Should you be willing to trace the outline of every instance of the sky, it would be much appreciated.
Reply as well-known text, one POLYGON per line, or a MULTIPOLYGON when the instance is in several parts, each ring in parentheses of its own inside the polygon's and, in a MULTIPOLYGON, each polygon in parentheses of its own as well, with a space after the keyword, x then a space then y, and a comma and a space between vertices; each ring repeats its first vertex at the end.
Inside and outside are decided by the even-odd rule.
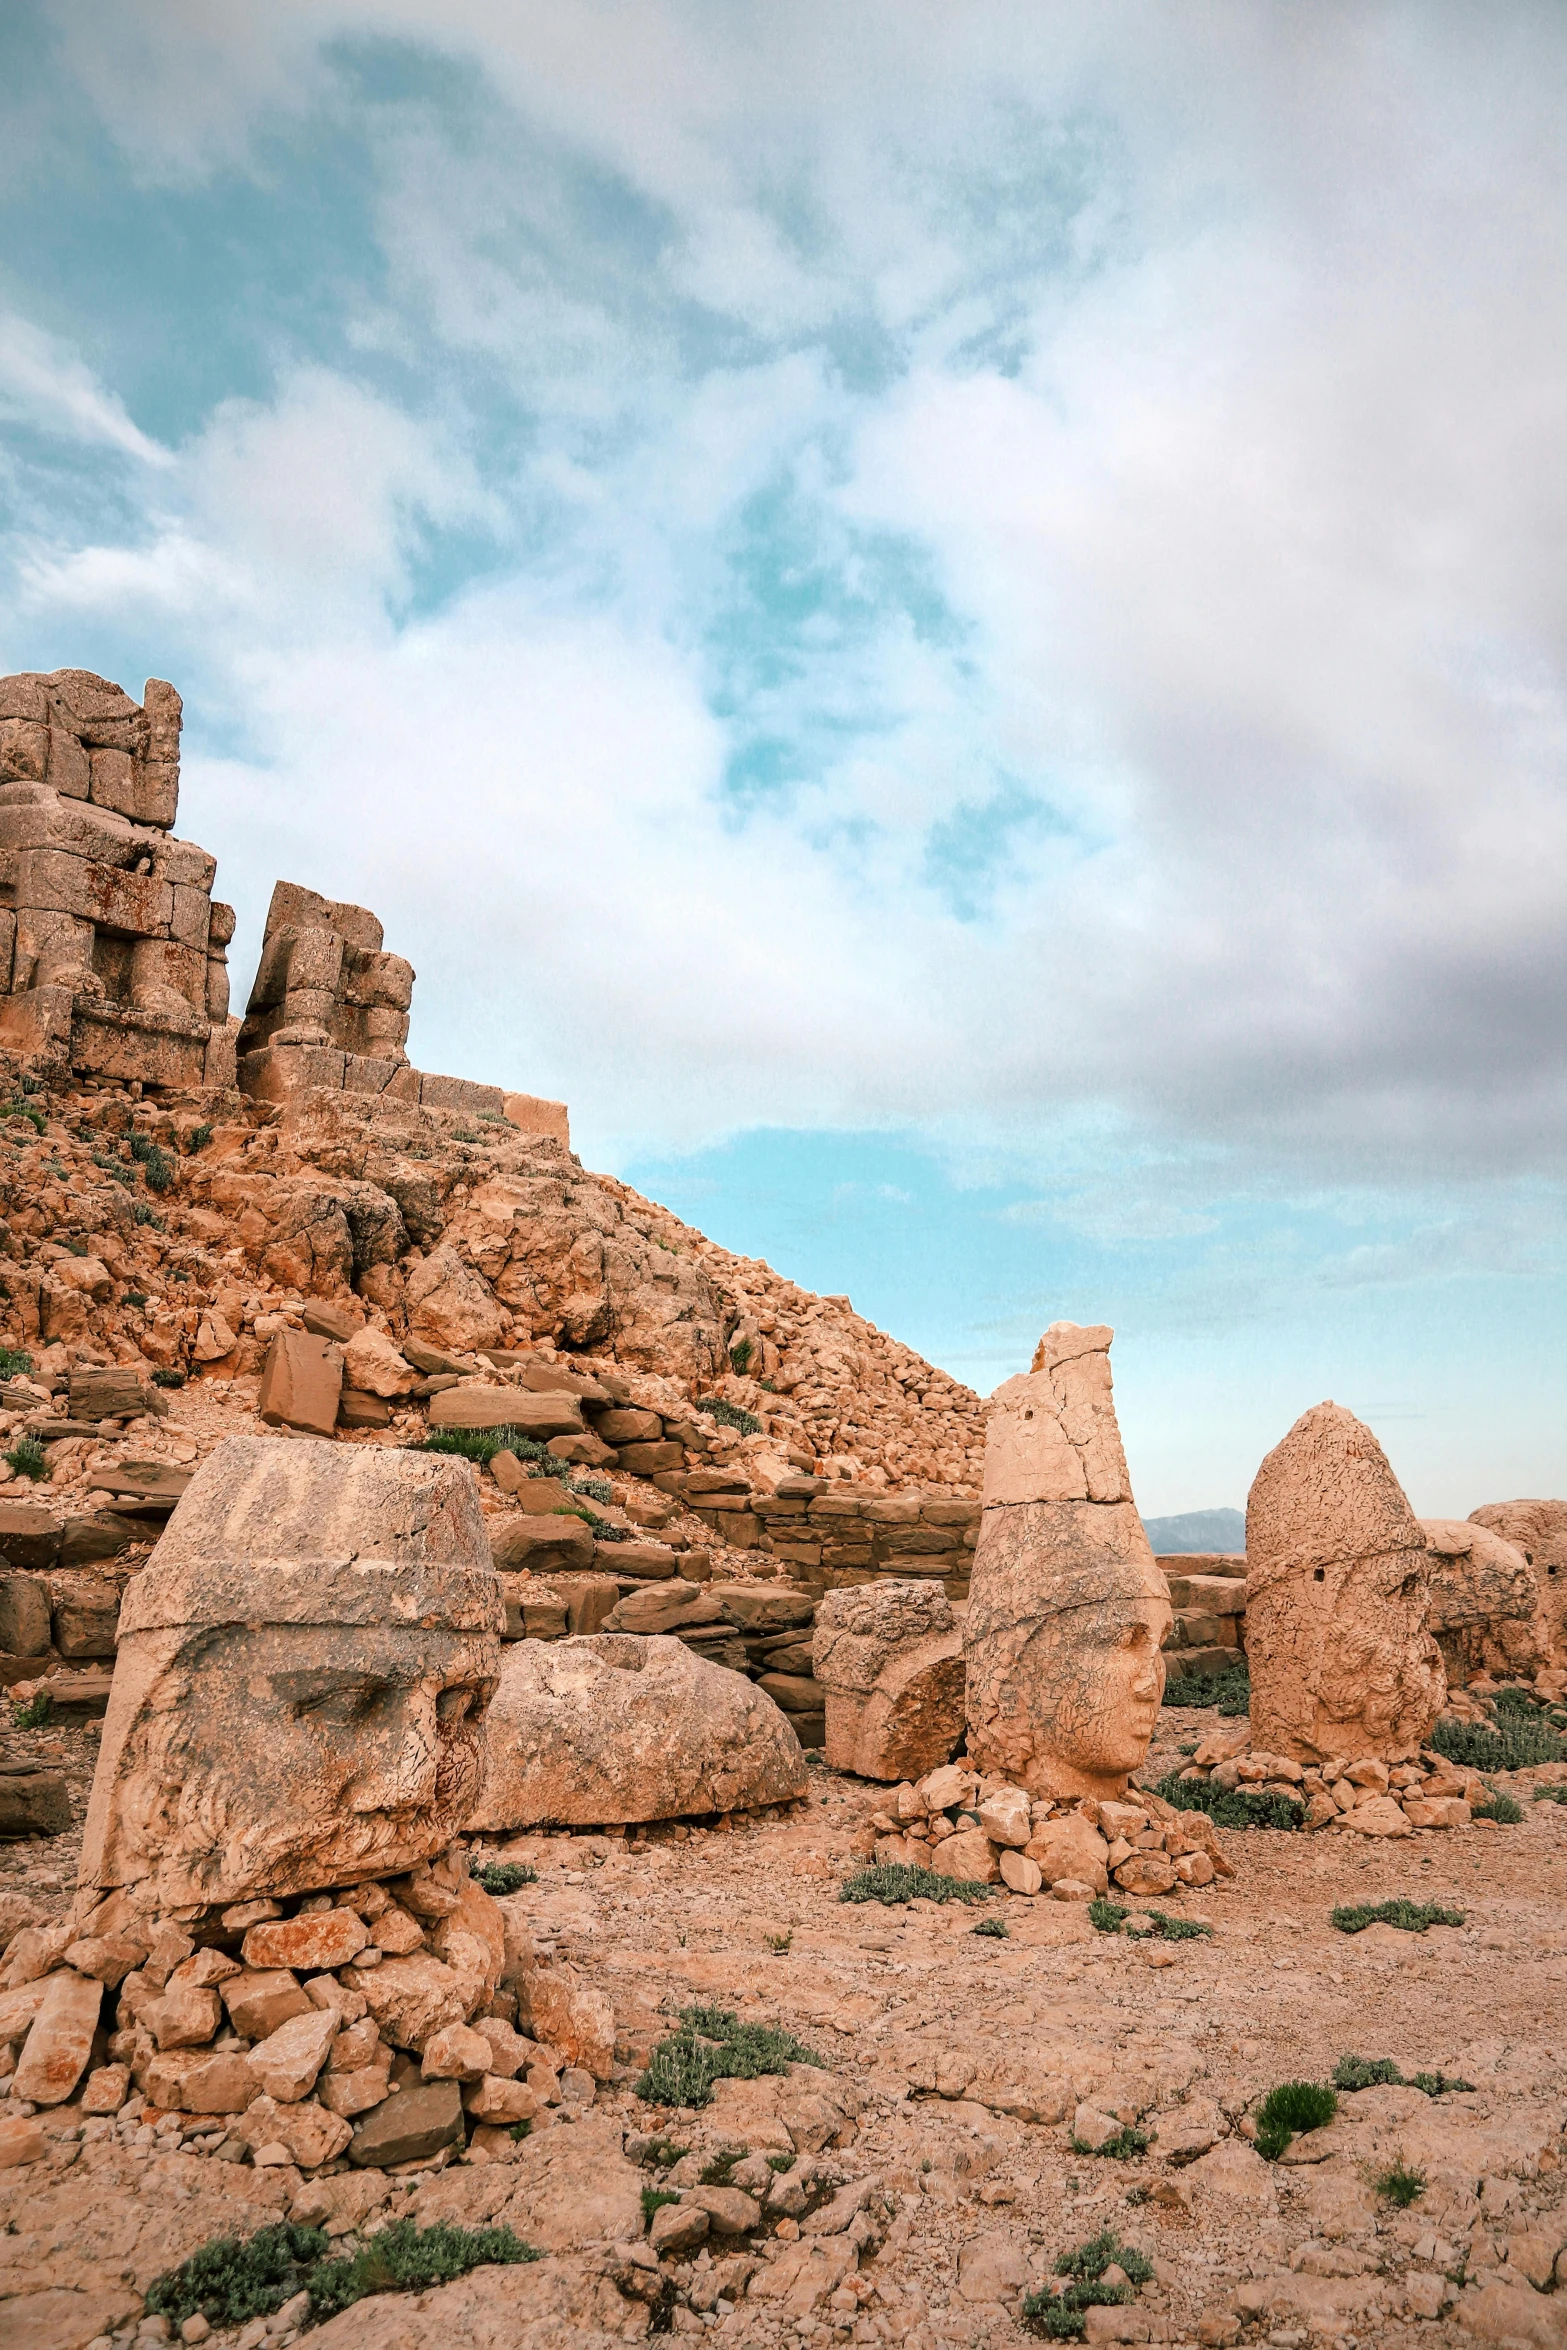
POLYGON ((419 1065, 569 1100, 575 1146, 732 1246, 856 1307, 983 1391, 1021 1367, 1050 1320, 1113 1323, 1118 1398, 1139 1503, 1152 1514, 1242 1503, 1261 1454, 1324 1395, 1369 1420, 1422 1513, 1567 1490, 1567 699, 1567 148, 1567 11, 1425 0, 1084 0, 780 0, 763 11, 693 0, 14 0, 0 15, 0 667, 171 677, 187 700, 180 830, 218 854, 242 1005, 275 877, 372 906, 419 974, 410 1047, 419 1065))

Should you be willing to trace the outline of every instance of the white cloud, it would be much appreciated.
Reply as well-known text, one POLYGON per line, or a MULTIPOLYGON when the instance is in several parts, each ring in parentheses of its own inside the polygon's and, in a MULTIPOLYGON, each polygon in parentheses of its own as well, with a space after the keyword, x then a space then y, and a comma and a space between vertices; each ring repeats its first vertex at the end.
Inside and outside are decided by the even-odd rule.
POLYGON ((106 389, 75 351, 13 310, 0 312, 0 417, 22 422, 47 435, 112 449, 148 467, 161 468, 172 463, 171 453, 138 429, 118 397, 106 389))

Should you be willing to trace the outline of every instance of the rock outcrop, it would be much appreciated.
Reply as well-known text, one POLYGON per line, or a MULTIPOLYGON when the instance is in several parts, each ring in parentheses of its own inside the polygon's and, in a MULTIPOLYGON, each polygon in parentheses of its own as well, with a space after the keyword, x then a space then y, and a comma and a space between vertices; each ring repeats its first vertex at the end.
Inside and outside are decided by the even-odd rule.
POLYGON ((679 1639, 609 1633, 551 1643, 522 1641, 507 1648, 487 1725, 489 1767, 484 1793, 470 1811, 467 1826, 492 1833, 540 1825, 626 1824, 762 1807, 796 1798, 805 1788, 805 1769, 799 1742, 773 1700, 737 1673, 697 1657, 679 1639))
POLYGON ((885 1782, 920 1778, 949 1759, 963 1734, 965 1677, 961 1619, 938 1582, 904 1582, 849 1588, 828 1594, 818 1606, 812 1649, 814 1678, 825 1687, 825 1758, 831 1767, 885 1782))
POLYGON ((1005 1382, 991 1397, 983 1492, 984 1507, 964 1635, 969 1749, 975 1767, 1043 1796, 1119 1796, 1147 1751, 1165 1685, 1162 1644, 1171 1624, 1170 1601, 1133 1500, 1114 1410, 1109 1361, 1110 1329, 1056 1324, 1042 1338, 1030 1373, 1005 1382))
POLYGON ((1464 1521, 1425 1519, 1419 1521, 1431 1554, 1431 1604, 1427 1627, 1438 1643, 1449 1685, 1460 1688, 1478 1674, 1531 1677, 1548 1658, 1540 1622, 1540 1579, 1522 1550, 1486 1526, 1464 1521))
POLYGON ((1374 1434, 1345 1409, 1327 1401, 1304 1414, 1258 1469, 1247 1503, 1247 1650, 1251 1679, 1251 1723, 1256 1746, 1303 1763, 1366 1758, 1399 1762, 1416 1755, 1431 1733, 1447 1690, 1441 1656, 1430 1630, 1431 1564, 1426 1539, 1374 1434))

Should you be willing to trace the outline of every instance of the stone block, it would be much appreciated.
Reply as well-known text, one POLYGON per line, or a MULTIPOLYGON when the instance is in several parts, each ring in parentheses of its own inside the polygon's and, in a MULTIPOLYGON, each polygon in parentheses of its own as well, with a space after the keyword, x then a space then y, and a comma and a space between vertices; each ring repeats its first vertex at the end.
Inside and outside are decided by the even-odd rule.
MULTIPOLYGON (((631 1473, 645 1475, 678 1468, 684 1459, 684 1447, 678 1442, 668 1440, 659 1442, 636 1442, 619 1447, 621 1467, 631 1473)), ((761 1527, 752 1519, 758 1539, 761 1527)))
POLYGON ((263 2040, 290 2018, 311 2010, 313 2004, 291 1970, 281 1968, 245 1969, 239 1976, 226 1978, 218 1989, 236 2032, 249 2041, 263 2040))
POLYGON ((102 2008, 103 1985, 68 1969, 49 1978, 45 1994, 27 2038, 11 2084, 12 2096, 43 2106, 57 2106, 71 2096, 87 2067, 102 2008))
POLYGON ((286 1425, 328 1437, 335 1430, 342 1388, 342 1354, 332 1341, 285 1329, 274 1336, 261 1375, 257 1404, 258 1415, 271 1426, 286 1425))
POLYGON ((32 1835, 50 1836, 66 1832, 71 1824, 69 1796, 63 1775, 31 1762, 11 1761, 0 1765, 0 1840, 32 1835))
POLYGON ((508 1121, 522 1132, 544 1136, 557 1140, 569 1152, 570 1144, 568 1107, 565 1103, 524 1094, 504 1093, 502 1099, 503 1113, 508 1121))
POLYGON ((546 1574, 556 1567, 585 1571, 594 1565, 595 1544, 591 1530, 580 1517, 561 1515, 537 1517, 524 1515, 492 1523, 490 1537, 493 1563, 498 1570, 546 1574))
POLYGON ((87 1570, 55 1573, 50 1584, 53 1645, 62 1658, 72 1661, 112 1658, 115 1653, 116 1631, 120 1609, 120 1594, 115 1585, 87 1570))
POLYGON ((488 1429, 509 1426, 539 1442, 555 1436, 585 1433, 581 1409, 576 1397, 567 1393, 540 1393, 518 1388, 476 1383, 446 1389, 431 1397, 429 1415, 431 1427, 488 1429))
POLYGON ((48 1586, 39 1578, 24 1573, 0 1572, 0 1650, 21 1657, 39 1656, 50 1647, 50 1600, 48 1586))
POLYGON ((409 2087, 382 2102, 356 2125, 347 2151, 349 2163, 359 2168, 389 2168, 401 2163, 431 2158, 447 2145, 462 2145, 464 2132, 461 2084, 455 2080, 440 2080, 409 2087))
POLYGON ((610 1409, 599 1414, 594 1424, 596 1431, 605 1443, 617 1446, 661 1442, 663 1438, 663 1420, 657 1412, 627 1407, 610 1409))
POLYGON ((150 875, 141 875, 49 848, 20 853, 16 866, 15 903, 19 909, 63 913, 101 928, 138 937, 167 934, 173 911, 173 889, 150 875))
POLYGON ((63 1528, 49 1511, 35 1504, 0 1502, 0 1554, 11 1568, 36 1569, 52 1567, 58 1562, 63 1528))

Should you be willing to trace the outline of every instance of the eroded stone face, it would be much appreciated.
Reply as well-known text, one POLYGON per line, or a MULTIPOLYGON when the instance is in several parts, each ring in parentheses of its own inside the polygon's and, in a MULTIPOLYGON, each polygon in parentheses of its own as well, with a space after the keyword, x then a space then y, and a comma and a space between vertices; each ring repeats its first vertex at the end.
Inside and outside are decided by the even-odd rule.
POLYGON ((964 1636, 970 1755, 977 1767, 1040 1794, 1118 1796, 1146 1753, 1162 1700, 1165 1674, 1162 1646, 1172 1620, 1169 1599, 1133 1501, 1115 1416, 1108 1358, 1111 1331, 1062 1324, 1044 1334, 1031 1373, 1006 1382, 993 1397, 987 1439, 983 1515, 964 1636))
POLYGON ((1441 1656, 1430 1630, 1430 1557, 1424 1535, 1373 1433, 1346 1410, 1329 1401, 1305 1413, 1259 1468, 1247 1506, 1247 1638, 1254 1745, 1302 1762, 1368 1757, 1391 1761, 1412 1756, 1428 1738, 1447 1691, 1441 1656))
POLYGON ((204 1463, 123 1609, 116 1672, 84 1839, 83 1885, 145 1887, 163 1910, 334 1886, 408 1869, 445 1848, 470 1815, 484 1782, 483 1718, 498 1675, 502 1606, 467 1465, 416 1454, 234 1437, 204 1463))

